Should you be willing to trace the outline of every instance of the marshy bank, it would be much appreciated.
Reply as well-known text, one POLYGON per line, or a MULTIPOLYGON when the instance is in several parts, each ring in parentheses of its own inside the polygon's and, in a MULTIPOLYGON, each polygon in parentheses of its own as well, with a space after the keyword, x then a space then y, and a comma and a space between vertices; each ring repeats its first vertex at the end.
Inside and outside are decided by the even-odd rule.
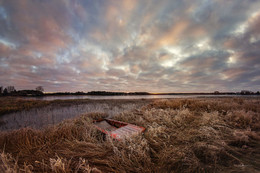
POLYGON ((54 125, 63 121, 80 115, 84 113, 89 113, 93 112, 106 113, 110 117, 111 117, 122 112, 129 111, 139 108, 151 102, 151 100, 139 99, 141 100, 90 100, 86 99, 72 100, 58 100, 50 101, 30 100, 26 100, 19 98, 7 98, 6 100, 4 99, 0 100, 1 103, 0 110, 2 110, 2 115, 0 115, 0 130, 11 130, 28 127, 39 129, 50 125, 54 125))
POLYGON ((0 167, 1 172, 8 171, 13 172, 89 172, 260 172, 260 98, 197 98, 195 99, 177 99, 171 100, 165 99, 152 101, 148 106, 143 106, 138 109, 122 112, 114 115, 114 119, 142 126, 146 128, 144 134, 120 142, 109 139, 103 140, 102 136, 92 125, 93 120, 102 117, 106 117, 110 115, 106 113, 94 113, 84 114, 76 118, 64 121, 57 125, 40 130, 35 130, 27 128, 6 132, 0 132, 0 148, 1 152, 0 167))

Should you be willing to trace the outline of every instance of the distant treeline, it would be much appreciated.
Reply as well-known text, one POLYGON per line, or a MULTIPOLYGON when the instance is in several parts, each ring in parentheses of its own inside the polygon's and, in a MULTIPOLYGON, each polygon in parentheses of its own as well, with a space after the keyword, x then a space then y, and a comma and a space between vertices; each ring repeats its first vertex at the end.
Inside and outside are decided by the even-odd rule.
POLYGON ((207 93, 202 92, 190 93, 158 93, 155 95, 260 95, 260 92, 259 91, 255 92, 244 90, 240 91, 242 92, 219 92, 217 91, 210 93, 211 92, 207 93))
POLYGON ((79 92, 65 92, 51 93, 47 93, 44 95, 94 95, 109 96, 124 95, 150 95, 150 93, 146 92, 129 92, 131 93, 123 92, 114 92, 100 91, 96 91, 86 92, 88 93, 77 91, 79 92))
POLYGON ((36 87, 36 89, 34 90, 16 90, 14 86, 8 86, 5 88, 2 86, 0 86, 0 96, 44 96, 43 90, 44 91, 43 87, 41 86, 36 87))
POLYGON ((51 96, 58 95, 93 95, 108 96, 125 95, 260 95, 260 93, 259 91, 255 92, 244 90, 240 91, 242 92, 220 92, 216 91, 211 93, 157 93, 141 92, 114 92, 100 91, 96 91, 84 92, 80 91, 76 92, 66 92, 48 93, 43 94, 45 95, 53 95, 51 96))
POLYGON ((247 90, 243 90, 240 92, 221 92, 217 91, 210 93, 158 93, 138 92, 115 92, 99 91, 81 92, 83 91, 71 92, 65 92, 47 93, 43 93, 44 90, 42 86, 39 86, 34 89, 36 90, 19 90, 17 91, 14 86, 8 86, 5 88, 1 86, 0 87, 0 96, 48 96, 67 95, 92 95, 109 96, 128 95, 260 95, 260 91, 254 92, 247 90))

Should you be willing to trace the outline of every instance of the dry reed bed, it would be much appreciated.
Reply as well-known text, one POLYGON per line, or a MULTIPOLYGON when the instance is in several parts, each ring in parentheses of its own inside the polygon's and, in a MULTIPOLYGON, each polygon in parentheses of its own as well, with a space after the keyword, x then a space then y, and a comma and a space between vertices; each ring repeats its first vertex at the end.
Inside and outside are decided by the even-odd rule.
POLYGON ((134 103, 132 104, 140 103, 140 104, 149 102, 149 100, 142 99, 140 100, 122 99, 114 100, 116 99, 108 100, 100 100, 84 99, 80 99, 56 100, 48 101, 44 100, 26 99, 19 97, 0 97, 0 116, 11 113, 21 111, 30 110, 34 108, 36 109, 38 108, 42 108, 47 106, 54 107, 68 107, 74 105, 92 104, 95 103, 109 103, 109 105, 114 105, 116 106, 128 103, 134 103))
POLYGON ((256 172, 260 171, 260 106, 260 100, 256 98, 222 98, 214 99, 207 98, 203 99, 189 99, 159 100, 132 112, 118 114, 113 118, 146 127, 145 133, 134 138, 125 140, 120 142, 109 139, 104 140, 102 134, 92 127, 92 120, 98 118, 107 116, 106 114, 96 113, 87 114, 73 120, 67 120, 56 126, 41 131, 29 129, 23 129, 10 132, 0 133, 0 147, 1 151, 0 172, 102 172, 219 172, 230 172, 234 171, 247 172, 256 172))

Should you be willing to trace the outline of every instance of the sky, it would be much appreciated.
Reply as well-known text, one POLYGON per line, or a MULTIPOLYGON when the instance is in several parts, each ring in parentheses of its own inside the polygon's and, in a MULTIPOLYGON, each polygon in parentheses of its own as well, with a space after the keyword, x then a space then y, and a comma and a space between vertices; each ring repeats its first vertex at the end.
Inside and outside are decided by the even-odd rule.
POLYGON ((106 0, 0 0, 0 86, 13 86, 17 89, 34 89, 38 86, 42 86, 46 92, 104 91, 145 92, 199 92, 230 91, 235 92, 243 90, 260 91, 260 0, 254 0, 106 0))

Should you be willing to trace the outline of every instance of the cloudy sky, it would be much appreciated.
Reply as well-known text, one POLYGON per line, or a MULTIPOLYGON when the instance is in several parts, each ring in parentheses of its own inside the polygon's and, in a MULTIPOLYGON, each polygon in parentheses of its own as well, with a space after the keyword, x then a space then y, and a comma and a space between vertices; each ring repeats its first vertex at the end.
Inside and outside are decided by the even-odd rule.
POLYGON ((179 92, 239 91, 243 89, 258 91, 260 86, 260 0, 254 0, 122 0, 0 0, 0 86, 14 85, 17 89, 33 89, 41 84, 47 92, 62 91, 90 91, 94 90, 117 91, 179 92))

